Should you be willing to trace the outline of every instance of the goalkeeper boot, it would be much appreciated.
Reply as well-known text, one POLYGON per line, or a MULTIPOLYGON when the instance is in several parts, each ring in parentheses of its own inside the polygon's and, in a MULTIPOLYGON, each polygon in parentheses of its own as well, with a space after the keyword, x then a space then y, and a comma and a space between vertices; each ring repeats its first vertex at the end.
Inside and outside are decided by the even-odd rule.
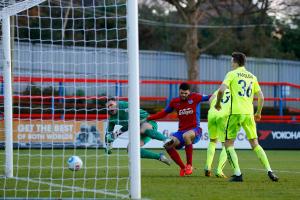
POLYGON ((275 182, 278 182, 279 178, 271 171, 268 171, 268 175, 271 180, 275 182))
POLYGON ((171 162, 162 152, 160 155, 159 161, 160 161, 170 166, 171 162))
POLYGON ((230 177, 232 178, 228 181, 233 182, 243 182, 243 179, 242 174, 240 176, 234 175, 230 177))
POLYGON ((206 177, 211 177, 212 175, 211 171, 206 169, 204 171, 206 177))
POLYGON ((187 175, 191 175, 193 173, 193 169, 192 165, 188 164, 187 163, 185 170, 185 174, 187 175))
POLYGON ((182 177, 185 176, 185 168, 181 168, 180 171, 179 175, 182 177))

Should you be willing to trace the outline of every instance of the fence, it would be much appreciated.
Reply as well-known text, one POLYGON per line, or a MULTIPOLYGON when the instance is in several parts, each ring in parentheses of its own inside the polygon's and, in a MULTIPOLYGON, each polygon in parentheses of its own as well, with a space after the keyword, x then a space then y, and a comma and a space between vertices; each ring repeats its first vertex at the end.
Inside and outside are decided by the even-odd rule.
MULTIPOLYGON (((75 85, 77 89, 79 84, 83 84, 87 88, 111 88, 110 92, 110 96, 117 96, 124 100, 128 96, 127 91, 128 80, 100 79, 88 79, 36 77, 15 77, 14 81, 16 85, 23 83, 30 84, 34 83, 37 85, 51 85, 52 88, 49 95, 43 95, 35 94, 31 88, 31 94, 14 94, 14 99, 18 100, 19 104, 14 107, 16 111, 15 116, 16 118, 59 119, 74 118, 84 118, 89 115, 88 119, 106 118, 104 105, 107 97, 107 95, 99 95, 95 93, 92 95, 82 94, 67 95, 65 91, 75 85), (26 108, 34 107, 34 105, 39 107, 39 109, 35 108, 35 112, 26 113, 26 108), (77 109, 83 111, 77 113, 77 109)), ((293 84, 285 82, 261 82, 261 87, 266 88, 266 90, 273 90, 272 96, 265 95, 266 106, 270 107, 274 110, 278 110, 277 115, 281 117, 275 119, 278 120, 292 122, 300 121, 299 112, 300 114, 300 98, 296 96, 288 97, 285 95, 284 88, 289 87, 296 91, 300 89, 300 85, 293 84), (295 111, 295 116, 284 116, 286 112, 290 113, 291 111, 295 111), (277 97, 277 91, 280 90, 279 97, 277 97)), ((157 80, 143 80, 140 82, 142 91, 147 91, 147 87, 152 87, 156 88, 158 94, 164 94, 162 95, 150 95, 146 92, 146 95, 141 96, 141 100, 164 102, 165 105, 172 98, 178 95, 178 85, 183 81, 157 80)), ((203 88, 207 89, 213 87, 217 87, 222 83, 219 81, 199 81, 195 82, 188 82, 191 84, 196 84, 203 88)), ((269 118, 265 115, 264 120, 272 122, 273 118, 269 118)), ((212 90, 205 94, 210 94, 214 91, 212 90)), ((1 95, 0 99, 4 99, 1 95)))

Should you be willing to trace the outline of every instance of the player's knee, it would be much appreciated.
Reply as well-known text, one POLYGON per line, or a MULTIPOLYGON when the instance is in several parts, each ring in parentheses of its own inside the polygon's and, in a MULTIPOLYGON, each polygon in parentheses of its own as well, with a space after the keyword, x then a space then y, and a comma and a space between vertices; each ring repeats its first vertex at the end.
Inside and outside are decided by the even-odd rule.
POLYGON ((173 143, 165 144, 164 147, 166 150, 173 148, 177 148, 175 147, 177 146, 181 143, 180 142, 176 137, 171 137, 173 141, 173 143))
POLYGON ((190 138, 186 139, 185 140, 185 145, 187 145, 192 144, 193 140, 190 138))
POLYGON ((194 138, 192 135, 184 135, 183 138, 185 142, 185 144, 191 144, 194 138))
POLYGON ((234 140, 230 139, 229 139, 225 141, 225 146, 226 148, 234 145, 234 140))
POLYGON ((140 130, 142 134, 147 130, 149 129, 153 129, 152 125, 146 122, 144 122, 141 126, 141 130, 140 130))
POLYGON ((256 139, 250 139, 249 141, 252 148, 253 150, 256 146, 260 145, 258 143, 258 140, 256 139))
POLYGON ((210 139, 210 142, 217 143, 217 139, 210 139))
POLYGON ((140 146, 144 146, 144 141, 140 141, 140 146))

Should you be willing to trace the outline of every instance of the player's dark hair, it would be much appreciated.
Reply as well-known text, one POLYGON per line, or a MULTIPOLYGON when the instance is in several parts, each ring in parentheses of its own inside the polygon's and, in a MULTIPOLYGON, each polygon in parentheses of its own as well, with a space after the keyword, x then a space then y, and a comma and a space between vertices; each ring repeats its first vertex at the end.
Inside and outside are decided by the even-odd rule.
POLYGON ((190 90, 190 85, 188 83, 184 82, 180 84, 179 89, 184 90, 190 90))
POLYGON ((232 54, 233 62, 238 63, 239 66, 244 66, 246 61, 246 57, 245 54, 244 54, 240 52, 233 52, 232 54))
POLYGON ((112 101, 116 101, 116 98, 114 97, 109 97, 107 100, 107 102, 112 101))

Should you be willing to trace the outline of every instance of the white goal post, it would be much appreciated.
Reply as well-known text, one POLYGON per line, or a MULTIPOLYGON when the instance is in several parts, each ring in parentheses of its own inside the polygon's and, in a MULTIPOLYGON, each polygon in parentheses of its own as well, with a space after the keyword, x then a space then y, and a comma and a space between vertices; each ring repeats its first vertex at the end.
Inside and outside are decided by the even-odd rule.
POLYGON ((109 0, 105 1, 91 0, 87 1, 75 0, 3 0, 0 4, 0 13, 2 32, 0 45, 3 55, 2 62, 3 75, 0 83, 3 88, 2 105, 4 122, 0 127, 0 196, 7 198, 28 198, 32 199, 49 198, 82 198, 86 199, 113 198, 124 198, 141 199, 140 135, 135 133, 140 132, 139 113, 139 71, 138 26, 138 0, 109 0), (104 140, 107 112, 105 108, 105 100, 112 95, 118 98, 128 98, 129 108, 129 151, 128 156, 125 149, 115 149, 112 155, 106 154, 103 148, 105 144, 104 140), (76 154, 80 156, 83 161, 83 168, 77 172, 69 170, 66 163, 69 157, 76 154), (10 19, 15 20, 11 25, 10 19))
POLYGON ((0 16, 2 20, 2 35, 3 55, 4 59, 3 60, 3 66, 4 88, 4 110, 5 116, 4 114, 5 132, 5 145, 6 143, 5 150, 6 154, 5 159, 6 165, 5 169, 5 173, 6 177, 13 177, 13 129, 12 123, 13 119, 12 114, 12 108, 13 110, 12 103, 13 101, 12 96, 11 63, 11 45, 10 40, 11 36, 10 31, 10 17, 18 13, 28 9, 41 3, 46 0, 26 0, 3 8, 0 12, 0 16))

